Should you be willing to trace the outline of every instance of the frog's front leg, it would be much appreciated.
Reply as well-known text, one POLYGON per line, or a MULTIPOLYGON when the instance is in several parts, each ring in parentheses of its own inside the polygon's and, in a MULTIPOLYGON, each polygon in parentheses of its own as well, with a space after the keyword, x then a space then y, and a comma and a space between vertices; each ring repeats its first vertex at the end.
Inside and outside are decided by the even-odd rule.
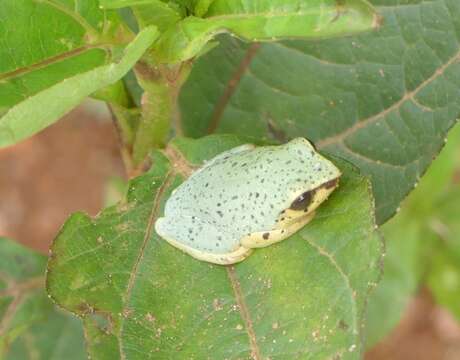
POLYGON ((308 214, 294 222, 283 228, 276 229, 269 231, 256 232, 248 235, 242 238, 241 243, 244 247, 250 248, 254 248, 265 247, 275 243, 283 240, 290 236, 296 232, 309 222, 311 221, 315 214, 315 212, 308 214))

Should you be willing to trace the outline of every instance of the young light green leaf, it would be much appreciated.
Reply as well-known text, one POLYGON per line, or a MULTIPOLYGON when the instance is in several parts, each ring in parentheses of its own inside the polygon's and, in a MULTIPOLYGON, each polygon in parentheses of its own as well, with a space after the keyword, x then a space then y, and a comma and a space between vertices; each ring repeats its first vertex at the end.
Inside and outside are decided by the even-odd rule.
POLYGON ((323 151, 348 159, 372 178, 377 214, 377 223, 382 224, 393 215, 404 197, 412 190, 434 157, 442 147, 447 133, 460 113, 460 64, 460 44, 456 34, 460 32, 460 3, 456 0, 436 0, 428 2, 412 2, 410 6, 398 5, 392 0, 379 0, 374 3, 382 6, 376 10, 385 18, 380 31, 345 38, 311 42, 303 41, 288 41, 271 44, 247 45, 229 38, 222 38, 220 46, 197 61, 180 97, 183 134, 195 137, 214 132, 243 134, 263 138, 289 139, 301 135, 310 139, 323 151), (401 26, 401 24, 416 24, 416 26, 401 26))
POLYGON ((365 0, 345 0, 339 4, 334 0, 313 0, 265 1, 258 2, 256 6, 251 5, 252 1, 221 1, 217 0, 210 3, 204 18, 188 17, 167 30, 161 37, 154 47, 158 63, 175 63, 189 59, 197 55, 206 44, 218 34, 228 32, 249 41, 272 41, 284 38, 297 38, 314 39, 346 35, 375 28, 379 25, 379 17, 365 0))
POLYGON ((198 140, 178 138, 162 153, 157 151, 152 154, 153 167, 146 173, 130 182, 126 201, 105 210, 94 220, 80 213, 71 216, 52 246, 52 258, 48 266, 48 292, 61 306, 84 317, 90 355, 94 358, 120 357, 148 359, 172 358, 176 359, 207 358, 211 349, 215 359, 252 357, 258 359, 292 357, 319 359, 331 358, 358 359, 362 351, 361 332, 366 300, 369 291, 379 278, 382 249, 379 237, 374 232, 373 207, 367 179, 360 176, 348 163, 336 160, 344 174, 339 188, 326 203, 321 206, 314 220, 297 234, 278 244, 256 251, 239 265, 226 267, 198 261, 171 246, 156 234, 153 226, 171 192, 194 169, 212 156, 244 142, 233 136, 212 136, 198 140))
POLYGON ((130 34, 115 12, 100 9, 96 0, 81 0, 74 6, 73 1, 59 0, 36 1, 32 0, 1 0, 0 8, 0 114, 21 101, 67 78, 105 64, 109 62, 112 45, 128 42, 130 34))
POLYGON ((159 0, 100 0, 100 3, 103 8, 110 9, 116 9, 130 6, 132 9, 137 21, 141 28, 153 25, 157 27, 160 32, 164 31, 182 18, 180 9, 176 4, 159 0))
POLYGON ((85 98, 97 90, 114 83, 124 76, 144 53, 158 35, 155 27, 145 28, 124 50, 123 54, 119 60, 107 65, 101 66, 87 72, 66 79, 57 84, 52 86, 14 106, 0 119, 0 147, 13 144, 41 130, 54 122, 78 104, 85 98))
POLYGON ((99 0, 99 3, 102 9, 118 9, 120 8, 134 6, 138 5, 155 4, 162 2, 161 0, 99 0))
POLYGON ((44 288, 44 275, 47 258, 13 242, 4 238, 0 238, 0 358, 5 360, 32 359, 42 360, 57 359, 82 360, 86 358, 84 349, 82 327, 80 322, 72 316, 55 308, 46 295, 44 288))

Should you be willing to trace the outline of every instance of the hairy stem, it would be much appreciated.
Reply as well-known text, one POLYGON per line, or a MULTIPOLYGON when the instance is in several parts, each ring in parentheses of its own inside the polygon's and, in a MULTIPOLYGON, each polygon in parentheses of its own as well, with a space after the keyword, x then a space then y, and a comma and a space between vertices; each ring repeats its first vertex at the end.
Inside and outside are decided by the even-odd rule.
POLYGON ((164 147, 170 134, 171 128, 173 128, 177 134, 181 134, 180 125, 178 119, 177 100, 180 89, 187 77, 190 71, 190 64, 188 63, 172 67, 164 66, 152 66, 143 62, 139 62, 135 68, 135 73, 140 85, 143 89, 141 118, 134 139, 132 156, 134 166, 140 166, 150 151, 154 148, 159 148, 164 147))

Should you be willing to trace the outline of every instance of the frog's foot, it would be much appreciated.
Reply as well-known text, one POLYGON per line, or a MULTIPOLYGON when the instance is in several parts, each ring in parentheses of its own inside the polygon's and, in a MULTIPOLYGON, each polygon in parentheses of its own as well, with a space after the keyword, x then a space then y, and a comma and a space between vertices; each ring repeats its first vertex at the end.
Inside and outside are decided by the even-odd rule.
POLYGON ((286 227, 282 229, 275 229, 270 231, 256 232, 248 235, 242 238, 241 243, 244 247, 250 248, 254 248, 265 247, 275 243, 281 241, 290 236, 299 230, 305 225, 312 220, 315 214, 314 212, 305 216, 290 224, 286 227))
POLYGON ((165 217, 159 218, 155 224, 155 229, 158 234, 170 244, 199 260, 210 262, 216 264, 226 265, 236 263, 241 261, 251 254, 252 249, 240 245, 238 241, 232 241, 228 234, 221 231, 212 224, 202 220, 195 216, 184 216, 172 219, 165 217))

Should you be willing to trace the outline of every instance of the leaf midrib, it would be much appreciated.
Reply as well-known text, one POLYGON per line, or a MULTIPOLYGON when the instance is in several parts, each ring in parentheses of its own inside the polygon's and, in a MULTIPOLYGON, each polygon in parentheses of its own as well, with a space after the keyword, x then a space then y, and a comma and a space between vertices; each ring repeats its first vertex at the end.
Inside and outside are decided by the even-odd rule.
MULTIPOLYGON (((127 286, 126 291, 122 299, 123 301, 124 312, 128 306, 134 284, 137 277, 139 265, 141 262, 145 252, 145 249, 153 231, 155 221, 158 217, 158 213, 160 209, 161 199, 165 192, 171 185, 176 174, 173 168, 166 173, 166 174, 163 182, 155 194, 152 205, 152 209, 149 217, 142 244, 135 262, 130 272, 131 274, 127 286)), ((124 352, 121 336, 118 343, 119 347, 119 351, 121 359, 127 359, 127 358, 124 352)), ((119 334, 121 335, 121 329, 119 334)))
POLYGON ((238 87, 241 80, 245 73, 248 69, 253 60, 257 53, 261 45, 258 43, 254 43, 247 49, 246 53, 240 62, 238 66, 232 75, 217 102, 215 106, 208 126, 207 133, 210 134, 214 133, 217 128, 218 128, 220 121, 231 98, 238 87))
POLYGON ((302 10, 290 12, 282 11, 278 12, 268 11, 270 12, 247 13, 238 13, 222 15, 218 15, 205 17, 205 19, 214 20, 239 20, 250 19, 260 17, 264 18, 285 17, 289 17, 315 15, 319 15, 323 16, 328 13, 335 15, 339 12, 336 8, 329 7, 328 9, 319 11, 315 9, 302 10), (330 8, 333 11, 329 11, 330 8))
POLYGON ((238 310, 245 325, 245 327, 249 340, 251 351, 251 356, 253 360, 261 360, 262 358, 260 350, 258 345, 257 338, 253 325, 253 322, 251 318, 250 312, 244 300, 244 296, 242 292, 240 283, 237 277, 236 271, 234 266, 225 266, 229 280, 233 290, 236 302, 238 306, 238 310))
POLYGON ((0 81, 10 80, 11 79, 29 73, 60 62, 82 54, 88 51, 95 49, 101 49, 108 52, 112 44, 106 43, 97 44, 84 46, 47 58, 39 62, 22 67, 2 74, 0 74, 0 81))
POLYGON ((100 37, 100 32, 96 29, 83 17, 77 12, 72 10, 60 3, 54 0, 31 0, 38 5, 43 5, 51 7, 61 12, 66 16, 71 18, 83 28, 87 33, 87 35, 91 35, 91 41, 86 45, 75 48, 67 52, 64 52, 47 58, 35 63, 7 72, 0 74, 0 81, 4 81, 39 69, 58 62, 81 54, 92 49, 100 48, 108 50, 112 44, 108 43, 98 43, 94 41, 100 37))
MULTIPOLYGON (((316 143, 317 148, 321 149, 333 144, 343 142, 345 138, 353 134, 357 131, 377 121, 378 119, 383 118, 388 114, 395 110, 399 109, 406 101, 411 100, 418 104, 418 102, 415 98, 418 93, 444 73, 446 69, 460 59, 460 49, 457 53, 435 70, 433 74, 411 91, 405 93, 399 100, 389 107, 380 112, 365 119, 356 121, 354 125, 332 136, 324 138, 316 143)), ((426 109, 428 106, 421 105, 426 109)))

